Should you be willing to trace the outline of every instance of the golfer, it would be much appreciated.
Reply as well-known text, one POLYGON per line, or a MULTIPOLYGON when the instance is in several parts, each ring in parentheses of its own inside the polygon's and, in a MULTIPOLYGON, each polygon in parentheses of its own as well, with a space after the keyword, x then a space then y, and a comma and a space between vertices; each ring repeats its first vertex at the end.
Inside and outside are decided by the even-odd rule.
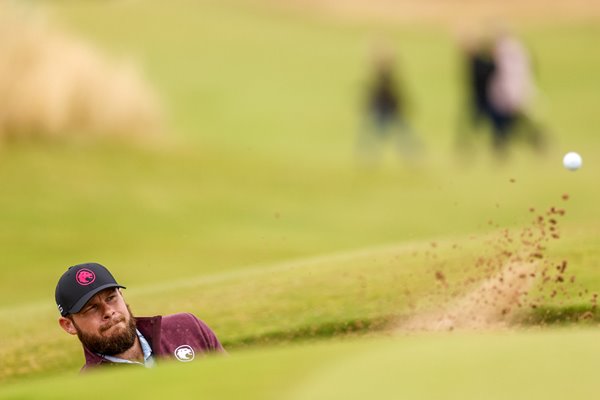
POLYGON ((190 362, 196 359, 199 355, 212 352, 224 352, 220 342, 210 328, 192 314, 187 313, 150 317, 134 317, 124 299, 120 289, 125 287, 117 283, 111 273, 102 265, 95 263, 87 263, 72 266, 61 276, 56 287, 55 298, 60 313, 59 324, 68 334, 77 335, 83 346, 85 361, 84 370, 104 365, 131 364, 153 367, 159 358, 168 357, 184 362, 190 362))

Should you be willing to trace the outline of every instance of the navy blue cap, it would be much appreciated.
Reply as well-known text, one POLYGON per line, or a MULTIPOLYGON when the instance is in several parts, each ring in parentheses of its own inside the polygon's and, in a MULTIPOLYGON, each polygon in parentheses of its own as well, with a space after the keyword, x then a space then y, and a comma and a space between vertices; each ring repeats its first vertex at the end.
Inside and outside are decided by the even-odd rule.
POLYGON ((69 267, 67 271, 61 276, 56 287, 55 298, 58 308, 62 316, 78 313, 94 295, 105 289, 114 287, 125 288, 124 286, 118 284, 107 268, 97 263, 86 263, 69 267))

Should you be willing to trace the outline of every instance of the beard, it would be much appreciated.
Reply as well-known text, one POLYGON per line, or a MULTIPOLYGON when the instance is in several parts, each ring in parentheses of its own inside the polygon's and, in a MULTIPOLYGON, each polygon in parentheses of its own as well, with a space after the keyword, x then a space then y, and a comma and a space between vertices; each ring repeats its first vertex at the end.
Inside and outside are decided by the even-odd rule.
POLYGON ((77 335, 82 344, 91 351, 99 354, 113 356, 122 353, 131 348, 134 344, 137 336, 136 327, 136 320, 127 304, 128 315, 128 319, 124 316, 120 316, 115 318, 107 324, 100 327, 99 334, 89 333, 84 332, 73 322, 77 332, 77 335), (119 329, 109 336, 101 335, 106 331, 121 322, 126 322, 125 328, 119 329))

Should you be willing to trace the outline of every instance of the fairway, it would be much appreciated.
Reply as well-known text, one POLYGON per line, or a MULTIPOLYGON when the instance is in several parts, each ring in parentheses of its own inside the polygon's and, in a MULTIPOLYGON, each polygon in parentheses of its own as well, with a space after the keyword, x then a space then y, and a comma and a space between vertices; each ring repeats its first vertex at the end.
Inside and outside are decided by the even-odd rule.
POLYGON ((600 153, 600 76, 599 27, 594 16, 532 18, 527 12, 514 21, 514 29, 534 53, 539 91, 534 113, 547 129, 549 142, 542 155, 518 143, 504 162, 492 156, 487 132, 474 132, 471 151, 456 151, 457 127, 463 108, 461 59, 453 26, 436 19, 399 20, 339 12, 337 8, 278 6, 267 1, 181 2, 55 2, 26 6, 43 10, 50 23, 87 43, 109 59, 133 58, 163 102, 168 125, 162 137, 145 142, 111 137, 75 137, 6 140, 0 147, 0 238, 3 266, 0 270, 0 398, 79 398, 87 388, 107 379, 124 391, 137 386, 139 395, 204 393, 207 398, 340 398, 542 398, 593 398, 599 312, 596 305, 600 284, 600 193, 597 188, 600 153), (153 371, 116 371, 80 378, 75 375, 83 361, 79 342, 59 329, 53 296, 57 279, 67 266, 89 261, 103 263, 116 275, 135 314, 141 316, 191 311, 213 328, 231 355, 183 366, 169 364, 153 371), (381 36, 393 44, 410 100, 411 122, 425 149, 416 163, 406 163, 388 144, 377 167, 365 168, 356 158, 356 141, 362 123, 361 102, 368 71, 369 44, 381 36), (406 329, 415 318, 445 313, 507 267, 515 254, 536 274, 527 288, 527 300, 495 317, 502 327, 485 326, 478 334, 458 325, 453 332, 427 332, 439 329, 406 329), (574 173, 562 167, 562 156, 572 150, 583 156, 583 167, 574 173), (533 247, 518 240, 529 229, 539 235, 540 257, 530 262, 533 247), (555 219, 556 231, 550 231, 549 219, 555 219), (60 387, 72 388, 67 397, 60 387))

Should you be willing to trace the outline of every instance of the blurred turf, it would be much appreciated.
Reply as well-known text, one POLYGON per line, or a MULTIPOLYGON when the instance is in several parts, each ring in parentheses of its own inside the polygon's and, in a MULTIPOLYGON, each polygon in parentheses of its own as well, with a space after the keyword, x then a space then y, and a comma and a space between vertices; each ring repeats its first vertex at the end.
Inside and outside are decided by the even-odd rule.
POLYGON ((105 391, 89 389, 105 387, 108 381, 112 392, 137 398, 164 396, 202 396, 215 399, 239 398, 241 392, 248 399, 361 399, 368 395, 380 399, 415 398, 472 399, 532 399, 593 398, 597 391, 595 374, 600 365, 597 342, 599 334, 593 330, 561 330, 552 332, 494 333, 410 336, 338 341, 246 352, 229 357, 208 359, 190 364, 170 363, 153 370, 117 368, 81 377, 69 374, 6 386, 0 389, 0 399, 36 399, 105 398, 105 391))
MULTIPOLYGON (((521 226, 529 223, 528 207, 566 206, 562 240, 549 250, 570 260, 581 284, 592 292, 600 282, 596 241, 599 221, 597 179, 600 115, 594 108, 600 99, 600 57, 595 49, 600 30, 595 24, 561 23, 519 27, 537 59, 541 90, 539 114, 553 136, 546 155, 537 157, 529 149, 517 148, 509 162, 500 165, 488 156, 485 140, 475 140, 474 154, 455 157, 453 146, 461 102, 458 55, 449 34, 440 29, 429 30, 419 26, 383 28, 267 12, 261 8, 206 2, 62 2, 48 4, 56 18, 111 54, 133 53, 141 60, 172 113, 172 143, 148 148, 104 141, 55 143, 9 143, 0 153, 0 242, 3 248, 0 299, 2 378, 75 369, 80 362, 79 347, 57 327, 52 297, 56 280, 68 265, 90 260, 105 263, 128 288, 128 296, 137 314, 193 311, 206 320, 229 345, 298 338, 306 332, 344 333, 343 324, 367 324, 406 314, 410 302, 398 293, 408 287, 415 296, 431 292, 433 260, 407 257, 413 249, 425 249, 431 241, 455 242, 490 231, 489 219, 500 226, 521 226), (397 160, 391 148, 379 169, 360 170, 352 156, 359 123, 360 94, 366 75, 367 36, 383 30, 395 44, 413 107, 414 125, 428 148, 419 165, 408 166, 397 160), (573 174, 561 167, 562 153, 577 149, 584 157, 584 168, 573 174), (287 260, 298 260, 309 268, 279 270, 287 260), (564 192, 571 194, 568 203, 560 199, 564 192), (329 254, 349 254, 341 261, 329 254), (324 262, 310 257, 325 255, 324 262)), ((467 246, 455 256, 441 250, 450 268, 472 259, 472 247, 467 246)), ((566 306, 587 307, 589 298, 566 306)), ((564 307, 558 300, 548 300, 547 307, 564 307)))

